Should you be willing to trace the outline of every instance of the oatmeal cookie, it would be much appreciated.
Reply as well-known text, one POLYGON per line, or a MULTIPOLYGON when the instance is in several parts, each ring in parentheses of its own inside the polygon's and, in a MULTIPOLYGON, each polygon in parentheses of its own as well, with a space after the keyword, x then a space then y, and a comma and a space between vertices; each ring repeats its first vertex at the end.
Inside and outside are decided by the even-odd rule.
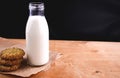
POLYGON ((20 48, 14 47, 10 48, 7 48, 1 51, 0 56, 2 59, 8 60, 12 60, 19 59, 23 58, 23 57, 25 54, 24 50, 20 48))
POLYGON ((15 60, 10 61, 12 60, 7 60, 0 58, 0 65, 16 65, 21 64, 21 63, 23 59, 24 58, 15 60))
POLYGON ((9 66, 1 65, 0 66, 0 71, 7 72, 13 71, 17 70, 20 66, 20 64, 16 65, 9 66))

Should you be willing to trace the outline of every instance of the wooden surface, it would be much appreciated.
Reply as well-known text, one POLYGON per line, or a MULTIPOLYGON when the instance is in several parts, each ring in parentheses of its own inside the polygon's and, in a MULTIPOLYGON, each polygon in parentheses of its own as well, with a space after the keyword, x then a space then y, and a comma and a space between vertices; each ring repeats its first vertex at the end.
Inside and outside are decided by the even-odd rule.
MULTIPOLYGON (((50 40, 50 50, 54 52, 57 52, 62 53, 62 57, 57 60, 51 65, 52 67, 46 71, 39 72, 38 74, 35 74, 29 77, 30 78, 120 78, 120 42, 109 42, 91 41, 77 41, 59 40, 50 40)), ((17 39, 9 39, 10 41, 14 41, 20 44, 25 45, 25 40, 17 39)), ((9 75, 6 75, 0 74, 0 78, 22 78, 20 77, 13 76, 9 75)), ((1 40, 0 43, 2 43, 1 40)))

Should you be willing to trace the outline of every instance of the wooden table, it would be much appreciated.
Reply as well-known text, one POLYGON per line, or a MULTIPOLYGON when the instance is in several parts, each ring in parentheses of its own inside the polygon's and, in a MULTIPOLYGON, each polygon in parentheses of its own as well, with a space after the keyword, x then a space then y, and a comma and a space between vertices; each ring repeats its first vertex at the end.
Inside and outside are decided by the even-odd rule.
MULTIPOLYGON (((30 77, 28 78, 120 78, 120 42, 111 42, 93 41, 78 41, 60 40, 50 40, 50 50, 54 52, 59 52, 63 54, 62 57, 56 60, 54 64, 53 62, 51 69, 50 67, 47 71, 38 72, 40 73, 33 75, 30 77)), ((25 44, 25 40, 23 39, 9 39, 10 41, 14 41, 20 44, 25 44)), ((21 78, 15 76, 7 75, 0 74, 0 78, 21 78)))

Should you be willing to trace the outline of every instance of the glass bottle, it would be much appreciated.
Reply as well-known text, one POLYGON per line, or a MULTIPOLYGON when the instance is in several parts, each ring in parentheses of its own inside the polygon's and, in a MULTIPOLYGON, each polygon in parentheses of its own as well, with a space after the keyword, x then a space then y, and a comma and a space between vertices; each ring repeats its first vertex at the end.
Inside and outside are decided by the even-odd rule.
POLYGON ((42 2, 30 2, 29 5, 29 15, 26 26, 26 49, 27 53, 28 63, 29 64, 33 66, 40 66, 45 64, 48 63, 49 59, 49 33, 48 24, 44 14, 44 3, 42 2))

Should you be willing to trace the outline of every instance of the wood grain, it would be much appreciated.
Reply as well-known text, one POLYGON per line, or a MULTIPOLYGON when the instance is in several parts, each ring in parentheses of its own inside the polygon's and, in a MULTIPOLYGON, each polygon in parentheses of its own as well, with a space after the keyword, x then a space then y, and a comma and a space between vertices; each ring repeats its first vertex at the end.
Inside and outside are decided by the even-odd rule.
MULTIPOLYGON (((50 51, 56 52, 60 52, 62 55, 63 56, 54 62, 56 63, 53 63, 51 68, 49 70, 40 72, 29 77, 30 78, 120 78, 120 42, 111 42, 93 41, 78 41, 60 40, 50 40, 50 51)), ((25 45, 25 40, 23 39, 8 39, 9 41, 13 41, 18 44, 25 45)), ((22 77, 18 77, 9 75, 4 75, 0 74, 0 78, 20 78, 22 77)), ((6 45, 5 43, 4 45, 6 45)))

